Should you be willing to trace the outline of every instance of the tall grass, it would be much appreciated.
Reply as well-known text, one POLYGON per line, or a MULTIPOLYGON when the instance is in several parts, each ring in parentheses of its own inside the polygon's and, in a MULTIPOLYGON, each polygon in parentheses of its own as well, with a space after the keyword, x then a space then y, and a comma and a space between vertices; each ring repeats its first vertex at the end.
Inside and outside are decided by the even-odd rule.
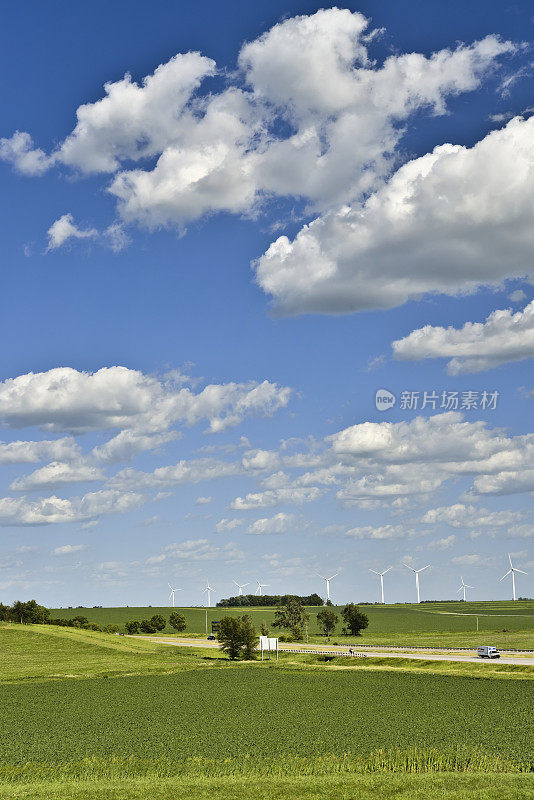
POLYGON ((107 759, 95 757, 61 763, 31 762, 0 766, 0 783, 31 783, 39 781, 70 781, 74 780, 93 781, 147 777, 165 777, 212 778, 265 776, 282 777, 388 773, 410 774, 459 773, 517 773, 534 772, 534 763, 460 746, 448 752, 432 748, 414 748, 407 750, 377 750, 369 754, 361 755, 348 752, 341 755, 310 756, 286 755, 271 760, 246 754, 238 758, 215 759, 200 757, 177 760, 166 758, 112 757, 107 759))

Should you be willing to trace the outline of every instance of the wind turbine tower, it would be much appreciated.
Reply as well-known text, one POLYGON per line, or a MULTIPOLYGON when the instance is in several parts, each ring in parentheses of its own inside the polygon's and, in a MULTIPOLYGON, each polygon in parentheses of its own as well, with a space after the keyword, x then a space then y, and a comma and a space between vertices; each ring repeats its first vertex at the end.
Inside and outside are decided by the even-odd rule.
POLYGON ((170 593, 169 598, 171 602, 173 609, 175 606, 175 592, 181 591, 183 589, 173 588, 169 583, 168 585, 170 589, 170 593))
POLYGON ((239 584, 234 580, 234 584, 238 587, 238 596, 242 596, 243 594, 243 588, 244 588, 250 584, 248 583, 246 583, 241 585, 239 584))
POLYGON ((380 576, 381 598, 381 603, 383 604, 385 603, 384 596, 384 584, 383 577, 386 573, 390 571, 392 567, 391 566, 382 572, 379 572, 372 569, 368 570, 380 576))
POLYGON ((210 586, 208 579, 206 579, 206 586, 204 590, 203 590, 205 594, 207 591, 208 607, 208 608, 211 607, 211 592, 214 591, 214 588, 210 586))
POLYGON ((317 572, 316 573, 317 575, 324 580, 325 580, 326 584, 327 601, 330 601, 330 583, 333 579, 339 575, 339 573, 336 573, 328 577, 324 576, 317 572))
POLYGON ((420 590, 419 577, 419 573, 425 570, 431 566, 426 564, 426 566, 417 570, 407 564, 402 563, 415 574, 415 578, 417 597, 417 603, 420 604, 420 590))
POLYGON ((469 588, 475 588, 475 587, 468 585, 464 583, 463 576, 461 576, 461 585, 457 591, 459 593, 463 591, 463 600, 465 603, 466 599, 466 589, 469 588))
POLYGON ((528 574, 528 573, 518 568, 513 566, 510 554, 508 554, 509 561, 510 565, 510 568, 500 580, 504 580, 507 576, 511 574, 512 578, 512 582, 513 598, 514 602, 517 598, 516 597, 515 574, 517 572, 523 574, 528 574))

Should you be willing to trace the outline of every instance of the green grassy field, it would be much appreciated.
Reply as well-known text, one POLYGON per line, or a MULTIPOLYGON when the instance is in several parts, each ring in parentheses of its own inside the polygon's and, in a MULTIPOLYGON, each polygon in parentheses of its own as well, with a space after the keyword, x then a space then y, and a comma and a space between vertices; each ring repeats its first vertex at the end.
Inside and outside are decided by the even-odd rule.
POLYGON ((464 676, 438 673, 451 665, 426 662, 389 665, 370 659, 349 666, 320 664, 314 656, 286 656, 278 663, 231 664, 218 652, 162 646, 140 640, 64 628, 10 625, 0 629, 1 666, 0 705, 0 796, 5 798, 142 800, 183 796, 215 800, 303 798, 307 799, 441 798, 443 794, 475 800, 533 797, 534 775, 519 771, 534 769, 534 734, 531 723, 534 691, 531 668, 478 664, 459 664, 464 676), (500 680, 500 666, 519 680, 500 680))
MULTIPOLYGON (((2 665, 0 671, 0 684, 33 681, 61 680, 65 678, 90 677, 110 678, 115 676, 169 674, 191 669, 201 669, 206 667, 233 668, 237 665, 229 661, 221 651, 204 648, 200 639, 198 648, 167 646, 135 637, 123 637, 91 631, 40 625, 31 626, 7 625, 0 629, 0 651, 2 655, 2 665)), ((496 677, 515 680, 534 679, 534 666, 503 665, 498 661, 481 661, 475 664, 462 662, 376 658, 346 660, 340 657, 326 663, 318 656, 280 652, 280 664, 284 669, 339 670, 405 671, 471 677, 496 677)), ((258 660, 249 666, 260 669, 267 665, 258 660)))
MULTIPOLYGON (((500 601, 496 602, 460 603, 426 603, 418 605, 362 606, 362 610, 369 616, 369 626, 359 639, 358 644, 460 647, 475 647, 491 638, 491 642, 502 648, 519 648, 534 649, 534 601, 500 601), (477 615, 479 630, 477 634, 477 615)), ((52 616, 66 618, 81 614, 100 625, 116 624, 123 628, 126 621, 134 619, 146 619, 156 613, 168 618, 172 610, 168 607, 120 608, 74 609, 51 609, 52 616)), ((199 608, 181 608, 177 610, 186 617, 188 635, 205 635, 206 623, 206 610, 199 608)), ((263 620, 271 627, 274 616, 274 608, 245 610, 250 614, 258 629, 263 620)), ((312 641, 322 641, 316 619, 319 608, 309 608, 310 620, 309 629, 312 641)), ((243 609, 219 609, 213 608, 208 610, 208 630, 212 620, 220 619, 223 615, 244 613, 243 609)), ((343 637, 340 623, 332 639, 342 642, 353 641, 353 637, 343 637)), ((163 633, 172 633, 173 629, 168 624, 163 633)))
MULTIPOLYGON (((39 764, 83 763, 83 759, 139 759, 146 770, 146 761, 164 765, 165 770, 182 771, 181 762, 198 759, 235 762, 231 771, 261 771, 256 765, 276 774, 290 757, 339 759, 346 753, 366 757, 378 750, 394 753, 417 749, 440 753, 445 768, 447 756, 456 752, 459 741, 467 751, 474 749, 508 760, 519 768, 534 768, 534 734, 531 723, 534 704, 534 682, 479 679, 420 674, 355 671, 289 671, 274 667, 255 670, 243 666, 232 669, 205 669, 184 671, 169 675, 117 677, 112 680, 82 679, 2 686, 0 710, 0 773, 29 759, 39 764)), ((135 761, 130 771, 136 773, 135 761)))
POLYGON ((534 789, 534 777, 526 774, 474 774, 388 775, 336 775, 290 778, 272 778, 267 782, 256 777, 248 778, 199 779, 183 777, 165 779, 150 777, 111 781, 105 780, 86 782, 51 782, 32 784, 6 784, 2 786, 3 800, 101 800, 177 800, 182 797, 191 800, 440 800, 447 798, 457 800, 532 800, 534 789))

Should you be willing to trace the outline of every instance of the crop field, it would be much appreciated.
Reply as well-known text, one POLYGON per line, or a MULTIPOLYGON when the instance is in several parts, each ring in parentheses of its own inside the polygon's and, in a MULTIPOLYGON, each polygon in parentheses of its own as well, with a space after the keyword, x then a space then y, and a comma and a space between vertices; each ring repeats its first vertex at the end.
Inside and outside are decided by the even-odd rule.
POLYGON ((37 764, 81 763, 86 758, 127 760, 173 764, 196 759, 218 762, 228 758, 243 763, 265 762, 274 771, 280 770, 285 758, 342 758, 342 753, 368 757, 373 751, 401 752, 415 749, 440 752, 443 762, 461 746, 505 759, 522 769, 534 768, 534 734, 532 727, 534 683, 409 674, 385 674, 369 672, 291 672, 276 668, 250 669, 245 666, 228 670, 192 670, 169 675, 118 677, 112 680, 84 679, 2 686, 0 710, 0 772, 6 774, 29 759, 37 764))
MULTIPOLYGON (((485 642, 491 633, 492 643, 503 648, 519 648, 534 649, 534 601, 501 601, 499 602, 455 603, 448 602, 382 606, 376 605, 360 607, 369 616, 369 626, 359 640, 360 644, 423 646, 472 647, 485 642), (479 630, 477 634, 477 617, 479 630)), ((168 607, 155 607, 133 608, 51 609, 52 616, 66 618, 81 614, 100 625, 115 624, 123 627, 126 621, 134 619, 146 619, 156 613, 168 618, 172 610, 168 607)), ((249 613, 258 629, 263 620, 271 627, 275 608, 229 609, 210 608, 208 612, 208 629, 212 622, 228 614, 249 613)), ((206 625, 206 608, 176 608, 185 616, 187 624, 187 635, 205 635, 206 625)), ((308 611, 310 615, 309 631, 312 639, 320 640, 320 632, 315 619, 320 607, 309 607, 308 611)), ((333 638, 341 642, 350 640, 354 637, 343 637, 341 619, 333 638)), ((173 630, 168 624, 163 633, 172 634, 173 630)), ((340 613, 341 607, 336 607, 336 613, 340 613)))
POLYGON ((437 798, 454 789, 470 800, 489 800, 498 789, 500 800, 531 797, 534 790, 534 735, 531 720, 534 697, 534 681, 516 666, 517 680, 501 680, 494 671, 481 678, 481 665, 464 664, 464 677, 410 669, 373 669, 373 659, 348 668, 311 663, 311 657, 296 657, 276 663, 232 664, 220 653, 167 647, 140 640, 87 631, 39 626, 10 625, 0 629, 2 657, 0 695, 0 795, 3 800, 66 800, 140 800, 184 796, 197 800, 234 800, 245 797, 322 799, 437 798), (257 791, 269 775, 268 787, 258 796, 257 791))

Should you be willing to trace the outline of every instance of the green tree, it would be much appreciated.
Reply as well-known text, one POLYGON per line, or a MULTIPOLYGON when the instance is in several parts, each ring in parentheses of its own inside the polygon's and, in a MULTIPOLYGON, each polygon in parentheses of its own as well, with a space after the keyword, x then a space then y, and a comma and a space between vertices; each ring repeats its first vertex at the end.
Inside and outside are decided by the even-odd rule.
POLYGON ((261 623, 260 628, 260 634, 263 636, 269 636, 269 630, 267 624, 267 623, 264 619, 261 623))
POLYGON ((275 628, 283 628, 290 631, 294 639, 301 639, 303 634, 303 629, 306 623, 310 618, 299 598, 288 594, 285 605, 279 607, 275 612, 273 626, 275 628))
POLYGON ((108 624, 104 626, 103 625, 102 630, 103 632, 110 633, 114 634, 119 632, 119 626, 115 624, 108 624))
POLYGON ((23 624, 43 624, 48 620, 50 613, 46 607, 37 604, 35 600, 25 601, 27 602, 16 601, 11 608, 9 612, 9 618, 16 622, 23 624))
POLYGON ((136 634, 139 632, 140 625, 140 621, 135 620, 125 622, 125 628, 127 633, 131 635, 136 634))
POLYGON ((258 642, 258 638, 251 619, 247 614, 241 617, 227 616, 222 618, 220 622, 217 637, 223 651, 226 652, 231 660, 240 659, 251 659, 255 658, 255 652, 258 642))
POLYGON ((184 615, 178 612, 171 612, 169 619, 169 623, 176 631, 181 632, 185 631, 187 626, 186 620, 184 615))
POLYGON ((88 618, 82 615, 78 615, 73 617, 71 621, 74 627, 79 628, 88 628, 90 624, 88 618))
POLYGON ((338 616, 329 608, 325 608, 317 614, 317 621, 327 639, 329 639, 335 628, 339 620, 338 616))
POLYGON ((367 615, 361 612, 357 606, 353 603, 349 603, 343 608, 341 613, 347 629, 353 636, 360 636, 362 630, 368 627, 369 621, 367 615))
POLYGON ((161 631, 165 629, 167 623, 165 617, 161 616, 163 615, 156 614, 151 617, 150 621, 155 629, 157 631, 161 631))
POLYGON ((151 619, 149 620, 142 620, 139 625, 141 631, 146 634, 153 634, 157 632, 157 628, 154 625, 151 619))

